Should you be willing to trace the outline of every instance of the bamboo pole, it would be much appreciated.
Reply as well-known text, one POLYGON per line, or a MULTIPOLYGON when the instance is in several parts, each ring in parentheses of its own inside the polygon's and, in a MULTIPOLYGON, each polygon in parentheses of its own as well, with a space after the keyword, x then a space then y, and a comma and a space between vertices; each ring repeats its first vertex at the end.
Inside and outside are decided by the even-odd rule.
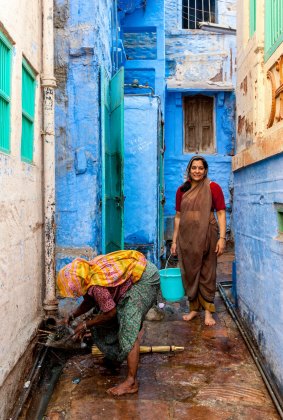
MULTIPOLYGON (((148 353, 156 353, 175 352, 179 352, 184 351, 184 347, 177 346, 171 345, 173 346, 168 345, 166 346, 140 346, 140 352, 141 354, 148 353)), ((93 345, 92 348, 92 355, 97 356, 102 356, 103 354, 98 348, 97 346, 93 345)))

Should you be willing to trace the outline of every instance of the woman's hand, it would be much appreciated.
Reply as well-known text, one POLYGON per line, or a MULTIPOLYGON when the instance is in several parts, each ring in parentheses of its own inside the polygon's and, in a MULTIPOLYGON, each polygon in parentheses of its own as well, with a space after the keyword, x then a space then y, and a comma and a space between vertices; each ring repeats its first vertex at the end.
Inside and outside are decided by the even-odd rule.
POLYGON ((223 254, 225 250, 226 246, 226 240, 223 238, 219 238, 218 242, 217 242, 215 251, 217 254, 217 256, 219 256, 223 254))
POLYGON ((173 255, 177 255, 177 246, 175 242, 172 242, 170 250, 170 253, 173 255))
POLYGON ((87 325, 86 321, 82 321, 84 322, 79 323, 75 330, 75 332, 72 338, 75 341, 81 341, 83 338, 87 330, 87 325))

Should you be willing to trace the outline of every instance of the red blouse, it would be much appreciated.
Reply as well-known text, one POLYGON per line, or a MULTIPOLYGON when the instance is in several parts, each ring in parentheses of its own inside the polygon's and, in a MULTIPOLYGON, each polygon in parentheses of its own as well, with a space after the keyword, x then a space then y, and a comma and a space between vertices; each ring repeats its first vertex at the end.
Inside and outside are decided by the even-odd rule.
MULTIPOLYGON (((212 204, 211 211, 217 211, 224 210, 226 209, 224 197, 223 192, 219 184, 212 182, 211 181, 210 186, 212 197, 212 204)), ((176 196, 176 208, 175 206, 176 211, 180 212, 181 204, 182 197, 185 192, 181 191, 181 186, 177 189, 176 196)))

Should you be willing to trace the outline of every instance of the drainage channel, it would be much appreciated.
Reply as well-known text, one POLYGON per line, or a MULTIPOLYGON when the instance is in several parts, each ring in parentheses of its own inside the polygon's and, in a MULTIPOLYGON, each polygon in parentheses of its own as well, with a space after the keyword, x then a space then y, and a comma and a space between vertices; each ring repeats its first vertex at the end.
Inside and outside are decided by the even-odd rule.
POLYGON ((282 420, 283 418, 283 401, 278 391, 276 386, 270 376, 264 363, 262 358, 255 345, 251 336, 248 332, 242 320, 239 316, 236 310, 234 305, 228 297, 225 289, 227 288, 231 289, 232 285, 232 281, 227 281, 225 282, 218 282, 218 288, 219 292, 226 305, 227 309, 238 328, 245 342, 256 365, 261 375, 269 393, 278 412, 282 420))
POLYGON ((44 347, 38 344, 38 353, 33 366, 28 377, 23 390, 15 406, 12 414, 9 420, 42 420, 46 411, 49 402, 51 398, 56 384, 69 358, 79 353, 84 353, 88 350, 78 351, 69 351, 44 347))

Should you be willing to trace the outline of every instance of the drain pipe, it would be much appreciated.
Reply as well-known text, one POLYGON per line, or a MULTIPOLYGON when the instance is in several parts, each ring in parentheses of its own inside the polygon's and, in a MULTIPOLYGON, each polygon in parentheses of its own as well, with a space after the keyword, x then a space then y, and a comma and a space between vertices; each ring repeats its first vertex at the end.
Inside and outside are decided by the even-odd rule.
POLYGON ((278 412, 281 418, 283 419, 283 403, 282 399, 272 381, 268 373, 260 355, 255 346, 252 339, 247 332, 241 319, 238 315, 234 308, 234 306, 226 294, 224 287, 231 287, 233 282, 221 282, 217 285, 221 296, 231 316, 238 328, 245 342, 256 365, 261 375, 269 393, 278 412))
POLYGON ((56 86, 56 80, 54 76, 54 60, 53 11, 53 0, 42 0, 43 20, 43 61, 42 65, 43 69, 41 80, 43 91, 43 131, 42 135, 43 143, 44 167, 44 235, 45 257, 45 298, 43 304, 46 318, 54 317, 58 307, 55 291, 55 190, 55 132, 54 113, 55 99, 54 90, 56 86))

